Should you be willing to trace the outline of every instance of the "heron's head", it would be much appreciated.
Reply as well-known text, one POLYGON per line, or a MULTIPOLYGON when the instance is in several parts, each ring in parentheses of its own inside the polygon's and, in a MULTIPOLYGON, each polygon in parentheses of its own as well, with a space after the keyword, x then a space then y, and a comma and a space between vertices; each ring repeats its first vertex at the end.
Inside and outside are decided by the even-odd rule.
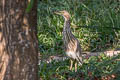
POLYGON ((63 10, 64 11, 59 11, 54 13, 62 16, 63 16, 65 20, 69 20, 70 19, 70 15, 67 11, 63 10))

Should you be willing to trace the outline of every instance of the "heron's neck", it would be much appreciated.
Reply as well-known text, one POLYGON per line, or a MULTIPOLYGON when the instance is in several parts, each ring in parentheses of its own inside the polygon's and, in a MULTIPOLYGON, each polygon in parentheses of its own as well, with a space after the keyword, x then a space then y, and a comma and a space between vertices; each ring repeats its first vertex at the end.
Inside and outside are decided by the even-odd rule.
POLYGON ((73 36, 73 35, 70 28, 70 20, 68 20, 64 22, 63 34, 64 44, 68 44, 70 40, 71 41, 73 40, 71 40, 73 36))
POLYGON ((70 20, 65 20, 64 23, 63 31, 65 31, 65 32, 70 30, 70 20))

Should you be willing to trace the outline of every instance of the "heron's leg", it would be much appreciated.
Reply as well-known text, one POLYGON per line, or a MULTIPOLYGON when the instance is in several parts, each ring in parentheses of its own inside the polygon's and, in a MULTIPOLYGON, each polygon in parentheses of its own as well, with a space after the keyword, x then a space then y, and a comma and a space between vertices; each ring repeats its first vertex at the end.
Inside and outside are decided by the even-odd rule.
POLYGON ((75 62, 75 72, 77 72, 77 68, 78 64, 79 63, 75 62))
POLYGON ((70 59, 70 64, 71 62, 70 66, 70 70, 72 70, 73 62, 74 61, 70 59))

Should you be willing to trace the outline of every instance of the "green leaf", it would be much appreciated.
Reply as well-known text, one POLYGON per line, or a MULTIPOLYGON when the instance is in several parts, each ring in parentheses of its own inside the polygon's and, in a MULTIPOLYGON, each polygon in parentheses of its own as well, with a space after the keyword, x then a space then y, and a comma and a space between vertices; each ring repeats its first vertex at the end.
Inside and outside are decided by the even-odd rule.
POLYGON ((29 10, 31 10, 33 6, 34 0, 30 0, 30 2, 29 2, 27 7, 26 10, 27 13, 31 11, 29 10))

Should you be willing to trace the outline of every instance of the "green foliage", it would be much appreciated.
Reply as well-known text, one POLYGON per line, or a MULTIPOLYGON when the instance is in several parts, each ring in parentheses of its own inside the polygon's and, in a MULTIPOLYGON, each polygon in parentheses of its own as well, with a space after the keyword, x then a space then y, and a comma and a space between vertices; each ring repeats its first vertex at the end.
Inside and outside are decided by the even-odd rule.
MULTIPOLYGON (((44 55, 41 57, 47 57, 50 55, 52 55, 64 53, 63 50, 62 34, 62 30, 64 22, 63 18, 59 16, 54 14, 54 11, 67 10, 71 15, 71 28, 73 33, 78 39, 79 40, 83 50, 90 51, 101 51, 113 48, 120 48, 120 2, 117 0, 40 0, 38 4, 38 31, 39 47, 41 55, 44 55)), ((120 62, 115 59, 120 59, 120 56, 111 58, 106 56, 102 54, 103 55, 101 55, 97 57, 91 57, 88 59, 84 59, 84 63, 80 68, 79 66, 79 70, 76 74, 74 71, 73 73, 74 69, 73 67, 73 71, 69 71, 69 62, 68 60, 60 62, 53 62, 49 64, 42 62, 39 66, 39 76, 44 80, 67 80, 74 79, 93 80, 97 80, 96 78, 102 79, 100 78, 105 77, 112 75, 114 75, 120 77, 119 72, 120 74, 120 62)))
MULTIPOLYGON (((84 64, 80 67, 79 65, 78 68, 78 72, 74 72, 74 68, 73 66, 73 71, 69 71, 69 65, 70 65, 68 61, 68 60, 60 62, 57 62, 53 61, 53 62, 48 64, 44 62, 43 61, 39 67, 40 71, 39 69, 39 75, 41 79, 46 80, 66 80, 70 79, 81 80, 79 79, 88 80, 96 80, 104 78, 102 77, 106 77, 112 75, 116 76, 113 78, 116 79, 120 79, 120 66, 119 68, 120 64, 120 61, 117 60, 120 59, 120 55, 113 57, 108 57, 103 54, 101 54, 101 55, 97 57, 93 56, 88 59, 84 59, 84 64)), ((112 77, 108 80, 113 80, 112 77)))
POLYGON ((71 15, 71 26, 73 34, 78 38, 81 44, 83 50, 92 51, 98 51, 107 49, 112 48, 114 47, 115 49, 118 45, 118 49, 120 44, 119 42, 118 44, 120 37, 120 2, 117 2, 117 0, 86 0, 88 1, 80 0, 40 0, 38 6, 38 34, 39 44, 39 48, 42 54, 45 54, 50 53, 48 54, 62 53, 63 51, 62 44, 63 46, 62 37, 62 30, 64 21, 63 18, 53 13, 54 11, 67 10, 71 15))

